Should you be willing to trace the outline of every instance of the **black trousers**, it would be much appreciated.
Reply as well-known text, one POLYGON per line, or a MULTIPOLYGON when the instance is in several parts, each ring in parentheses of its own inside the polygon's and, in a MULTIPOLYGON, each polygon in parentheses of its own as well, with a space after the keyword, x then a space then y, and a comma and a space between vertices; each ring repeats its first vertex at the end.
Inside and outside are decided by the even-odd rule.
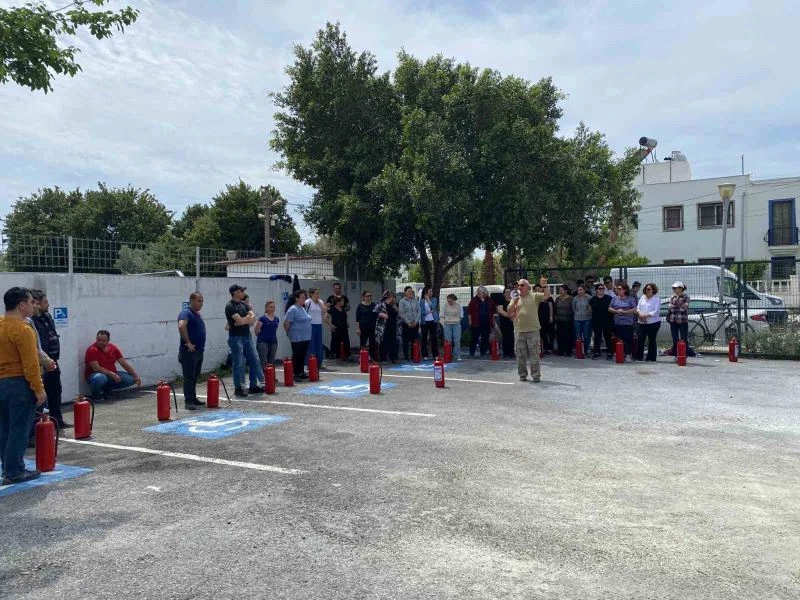
POLYGON ((540 332, 543 349, 546 352, 552 352, 553 348, 553 344, 555 328, 555 323, 548 323, 546 324, 541 324, 541 328, 540 332))
POLYGON ((396 326, 390 327, 387 326, 384 332, 383 338, 380 344, 380 360, 383 361, 390 360, 394 361, 398 360, 398 354, 397 333, 396 326))
POLYGON ((202 371, 203 355, 205 354, 201 351, 190 352, 182 345, 179 354, 179 361, 182 368, 184 401, 187 405, 197 400, 196 389, 197 381, 202 371))
POLYGON ((515 357, 515 351, 514 328, 512 320, 501 316, 498 320, 502 338, 502 353, 504 358, 511 358, 515 357))
POLYGON ((63 423, 62 406, 62 386, 60 376, 61 375, 60 368, 57 368, 50 372, 45 371, 42 377, 45 391, 47 398, 47 404, 50 416, 60 427, 63 423))
POLYGON ((487 354, 489 347, 490 323, 482 324, 477 327, 471 327, 471 339, 469 349, 470 356, 474 356, 479 343, 480 345, 480 356, 483 356, 487 354))
POLYGON ((424 322, 421 326, 421 350, 422 358, 425 359, 429 357, 428 348, 428 338, 430 338, 430 348, 431 350, 430 357, 435 358, 439 355, 438 348, 437 332, 438 324, 434 321, 429 322, 424 322))
POLYGON ((625 355, 632 355, 633 329, 633 325, 616 325, 614 329, 616 337, 623 342, 625 355))
POLYGON ((557 330, 558 354, 564 356, 571 356, 574 346, 574 321, 568 321, 564 322, 556 322, 557 330))
POLYGON ((411 345, 417 338, 418 327, 413 329, 406 324, 402 322, 401 326, 403 349, 403 357, 407 362, 410 358, 410 349, 411 345))
POLYGON ((344 356, 349 359, 350 355, 350 343, 348 330, 344 327, 338 327, 331 333, 331 351, 335 358, 341 358, 342 354, 342 344, 344 344, 344 356))
POLYGON ((598 356, 601 352, 601 341, 605 340, 608 355, 611 356, 614 352, 611 341, 611 322, 607 320, 599 321, 592 319, 592 326, 594 337, 594 354, 598 356))
POLYGON ((299 342, 291 342, 292 352, 293 369, 295 377, 302 376, 304 372, 304 363, 310 340, 306 340, 299 342))
POLYGON ((367 348, 371 358, 377 361, 379 357, 377 353, 377 347, 374 330, 366 330, 362 328, 360 336, 360 348, 367 348))
POLYGON ((656 337, 661 325, 661 321, 650 324, 639 323, 639 336, 636 360, 643 360, 645 347, 645 343, 647 343, 647 361, 656 361, 657 352, 656 337))

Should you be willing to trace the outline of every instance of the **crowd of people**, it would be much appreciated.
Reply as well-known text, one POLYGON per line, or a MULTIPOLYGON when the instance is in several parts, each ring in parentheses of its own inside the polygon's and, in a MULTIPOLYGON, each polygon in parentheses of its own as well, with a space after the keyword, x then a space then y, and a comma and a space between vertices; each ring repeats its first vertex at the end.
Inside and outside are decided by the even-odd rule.
MULTIPOLYGON (((371 292, 363 291, 354 315, 359 346, 367 349, 375 361, 395 363, 412 358, 413 344, 419 344, 422 359, 439 357, 442 344, 450 342, 456 362, 462 357, 462 323, 465 318, 469 333, 468 351, 470 358, 486 357, 492 341, 497 341, 505 359, 516 359, 520 380, 540 381, 540 354, 571 356, 578 338, 594 360, 600 358, 604 346, 609 361, 614 353, 613 338, 622 341, 626 361, 657 360, 656 338, 662 322, 659 289, 653 282, 643 285, 587 275, 573 290, 564 283, 553 297, 545 277, 532 286, 525 278, 506 288, 497 303, 482 285, 464 309, 452 292, 440 306, 430 287, 424 287, 418 298, 411 286, 406 286, 398 302, 393 291, 385 290, 376 303, 371 292)), ((15 286, 4 294, 5 315, 0 317, 0 452, 3 484, 16 483, 39 477, 38 471, 26 470, 22 457, 32 435, 35 413, 46 405, 58 428, 72 427, 62 416, 59 338, 45 292, 15 286)), ((304 381, 309 357, 315 355, 320 369, 326 371, 323 326, 331 328, 330 354, 343 360, 351 359, 349 324, 350 302, 337 281, 330 296, 322 302, 319 289, 295 290, 283 314, 283 329, 291 345, 295 380, 304 381)), ((280 321, 275 300, 266 300, 263 315, 257 316, 244 286, 233 284, 225 311, 235 396, 264 392, 264 367, 276 359, 280 321)), ((141 384, 141 378, 119 348, 111 342, 109 330, 98 330, 94 343, 86 350, 84 377, 94 400, 100 400, 115 390, 141 384)), ((178 317, 179 346, 178 359, 182 368, 185 409, 194 410, 202 404, 195 389, 202 370, 207 331, 202 317, 203 295, 195 291, 178 317)), ((671 354, 676 357, 678 339, 687 340, 689 298, 684 283, 674 282, 667 312, 673 343, 671 354)))

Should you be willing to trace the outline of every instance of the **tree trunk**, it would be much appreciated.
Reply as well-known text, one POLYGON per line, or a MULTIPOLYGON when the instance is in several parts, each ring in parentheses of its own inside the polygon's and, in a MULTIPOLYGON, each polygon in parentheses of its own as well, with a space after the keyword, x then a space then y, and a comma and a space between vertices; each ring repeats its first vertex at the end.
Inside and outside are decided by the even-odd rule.
POLYGON ((494 285, 496 281, 495 265, 493 253, 493 247, 490 245, 486 245, 483 267, 483 283, 487 285, 494 285))

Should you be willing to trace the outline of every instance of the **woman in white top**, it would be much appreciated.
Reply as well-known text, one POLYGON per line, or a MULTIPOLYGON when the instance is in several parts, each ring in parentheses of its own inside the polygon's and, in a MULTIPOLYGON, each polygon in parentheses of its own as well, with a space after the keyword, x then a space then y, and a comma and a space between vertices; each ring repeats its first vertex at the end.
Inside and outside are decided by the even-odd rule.
POLYGON ((656 337, 661 325, 661 300, 658 294, 658 287, 653 283, 647 283, 644 288, 644 292, 638 303, 637 309, 639 326, 640 338, 636 359, 640 361, 644 359, 645 340, 647 340, 647 361, 656 361, 657 352, 656 343, 656 337))
POLYGON ((305 303, 305 309, 311 318, 312 328, 312 336, 310 341, 306 361, 306 365, 308 356, 312 355, 316 355, 319 367, 322 368, 324 355, 322 323, 329 323, 328 311, 325 303, 321 301, 319 289, 315 288, 309 288, 309 297, 305 303))

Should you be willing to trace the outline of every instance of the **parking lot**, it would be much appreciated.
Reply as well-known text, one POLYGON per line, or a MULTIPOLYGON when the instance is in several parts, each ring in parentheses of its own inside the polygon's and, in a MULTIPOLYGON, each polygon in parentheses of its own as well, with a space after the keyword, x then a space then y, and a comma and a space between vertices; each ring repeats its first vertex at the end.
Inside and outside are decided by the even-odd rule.
POLYGON ((435 389, 430 366, 385 365, 382 395, 370 396, 356 364, 333 364, 319 382, 279 388, 275 395, 222 402, 219 410, 184 411, 181 396, 176 421, 157 429, 155 394, 147 389, 97 407, 92 440, 60 443, 56 475, 44 475, 40 486, 17 491, 1 488, 0 596, 11 598, 548 598, 557 599, 726 598, 800 598, 800 379, 796 362, 744 360, 732 365, 720 356, 706 356, 679 368, 670 360, 623 364, 555 357, 543 360, 541 384, 519 382, 514 363, 466 360, 446 368, 447 388, 435 389), (83 468, 65 479, 68 466, 83 468))

